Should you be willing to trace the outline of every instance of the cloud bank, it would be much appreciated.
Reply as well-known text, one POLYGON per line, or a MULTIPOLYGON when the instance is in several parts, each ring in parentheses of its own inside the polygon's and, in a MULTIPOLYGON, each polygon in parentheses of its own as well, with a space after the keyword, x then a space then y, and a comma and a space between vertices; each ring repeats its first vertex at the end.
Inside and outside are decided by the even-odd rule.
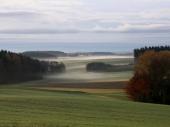
POLYGON ((52 34, 75 33, 113 33, 128 33, 137 32, 148 33, 146 32, 157 33, 170 32, 170 0, 152 0, 109 0, 105 1, 101 0, 42 0, 5 0, 0 0, 0 34, 52 34))

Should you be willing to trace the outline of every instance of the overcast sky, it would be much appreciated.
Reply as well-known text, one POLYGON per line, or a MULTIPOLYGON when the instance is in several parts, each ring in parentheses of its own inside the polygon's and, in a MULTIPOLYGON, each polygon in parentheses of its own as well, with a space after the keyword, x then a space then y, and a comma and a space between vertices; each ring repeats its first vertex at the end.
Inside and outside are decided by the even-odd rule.
MULTIPOLYGON (((113 42, 114 42, 116 38, 118 42, 120 40, 124 41, 132 41, 127 39, 128 34, 137 33, 142 33, 139 38, 146 38, 142 41, 147 41, 146 34, 152 37, 157 37, 157 40, 169 41, 170 25, 170 0, 0 0, 0 42, 21 41, 31 41, 58 42, 113 42), (116 34, 120 34, 117 38, 116 34), (157 35, 161 35, 160 39, 157 35), (122 37, 126 39, 122 40, 122 37), (122 36, 120 35, 122 32, 122 36)), ((134 37, 128 37, 132 39, 136 41, 134 37)))

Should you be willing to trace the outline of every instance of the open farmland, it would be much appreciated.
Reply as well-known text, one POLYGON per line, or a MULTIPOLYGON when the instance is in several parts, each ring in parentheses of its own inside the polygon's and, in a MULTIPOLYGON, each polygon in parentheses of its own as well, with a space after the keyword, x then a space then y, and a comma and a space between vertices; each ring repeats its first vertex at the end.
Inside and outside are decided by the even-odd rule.
POLYGON ((170 123, 169 119, 170 117, 170 107, 166 105, 152 104, 141 103, 137 102, 133 102, 128 99, 124 90, 127 80, 132 76, 132 71, 128 72, 124 72, 94 73, 90 73, 85 71, 85 67, 86 63, 93 61, 103 61, 114 64, 122 64, 131 63, 134 59, 124 58, 118 59, 120 58, 112 59, 90 59, 86 60, 82 59, 76 60, 68 59, 64 61, 62 60, 66 65, 67 69, 65 73, 61 74, 47 76, 44 80, 35 81, 27 82, 19 84, 3 85, 0 86, 0 127, 153 127, 169 127, 170 123))

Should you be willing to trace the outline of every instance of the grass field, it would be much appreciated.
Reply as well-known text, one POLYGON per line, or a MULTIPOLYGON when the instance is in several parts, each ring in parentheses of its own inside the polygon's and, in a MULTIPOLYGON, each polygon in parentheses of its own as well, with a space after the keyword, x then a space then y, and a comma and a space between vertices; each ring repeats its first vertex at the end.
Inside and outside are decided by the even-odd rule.
MULTIPOLYGON (((163 105, 149 104, 134 102, 128 100, 123 90, 116 90, 107 92, 93 92, 73 90, 67 90, 69 89, 61 90, 56 90, 44 89, 32 88, 28 86, 24 86, 20 85, 14 86, 0 86, 0 126, 3 127, 169 127, 170 123, 170 106, 163 105)), ((93 89, 90 90, 93 91, 93 89)))
MULTIPOLYGON (((44 80, 28 82, 20 84, 8 85, 0 86, 0 127, 170 127, 170 106, 165 105, 153 104, 149 104, 130 101, 127 97, 123 88, 125 87, 126 81, 132 76, 132 72, 104 73, 87 73, 85 70, 85 64, 89 62, 89 60, 82 60, 76 59, 76 61, 67 59, 65 62, 67 69, 66 73, 51 76, 47 76, 44 80)), ((115 64, 128 63, 132 61, 132 59, 97 59, 97 61, 106 61, 115 64)))

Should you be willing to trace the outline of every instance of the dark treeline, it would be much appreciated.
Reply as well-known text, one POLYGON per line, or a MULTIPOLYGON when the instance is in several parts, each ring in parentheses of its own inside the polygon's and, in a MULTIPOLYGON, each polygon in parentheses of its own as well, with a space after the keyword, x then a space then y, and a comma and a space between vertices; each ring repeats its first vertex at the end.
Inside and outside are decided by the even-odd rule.
POLYGON ((157 52, 162 51, 170 51, 170 46, 153 46, 151 47, 145 47, 137 49, 134 49, 134 57, 137 58, 143 54, 147 51, 153 51, 157 52))
POLYGON ((26 81, 31 80, 40 79, 42 78, 44 74, 48 73, 61 72, 65 70, 65 68, 64 64, 56 62, 49 62, 41 61, 25 56, 21 54, 18 54, 2 50, 1 52, 0 50, 0 83, 10 83, 26 81))
POLYGON ((103 71, 110 71, 112 67, 112 65, 100 62, 95 62, 91 63, 88 63, 86 67, 86 70, 89 71, 100 71, 98 72, 103 71))
POLYGON ((125 71, 129 71, 133 69, 133 64, 121 65, 114 65, 101 62, 91 62, 93 63, 88 63, 86 66, 86 70, 90 72, 116 72, 125 71))

